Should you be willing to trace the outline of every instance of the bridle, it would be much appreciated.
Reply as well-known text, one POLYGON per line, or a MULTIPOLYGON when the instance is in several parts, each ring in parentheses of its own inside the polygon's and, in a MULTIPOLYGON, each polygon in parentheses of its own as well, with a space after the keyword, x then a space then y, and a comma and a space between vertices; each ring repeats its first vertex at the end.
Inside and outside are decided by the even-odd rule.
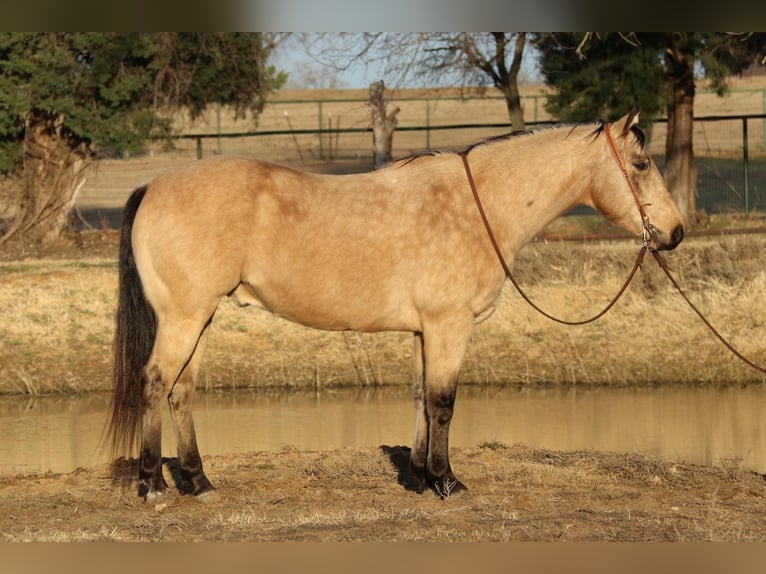
MULTIPOLYGON (((666 262, 657 250, 650 248, 649 243, 654 230, 640 200, 623 158, 619 153, 611 134, 609 124, 605 123, 603 129, 611 151, 626 181, 634 199, 642 220, 642 245, 633 267, 625 281, 617 293, 602 311, 587 319, 576 321, 563 320, 544 311, 531 300, 518 283, 511 272, 493 232, 480 198, 467 157, 469 149, 460 153, 471 190, 480 215, 495 252, 507 277, 524 300, 542 315, 558 323, 566 325, 583 325, 597 320, 609 311, 620 298, 632 280, 636 272, 641 266, 647 250, 651 252, 660 267, 682 297, 713 334, 732 354, 757 371, 766 374, 766 368, 747 358, 722 336, 687 296, 673 277, 666 262)), ((627 149, 627 137, 624 143, 627 149)))
MULTIPOLYGON (((615 143, 611 135, 610 126, 608 123, 604 123, 603 128, 609 147, 627 183, 635 202, 642 220, 642 238, 643 244, 648 246, 648 242, 655 231, 645 211, 644 206, 640 200, 638 193, 628 172, 626 164, 623 158, 618 151, 615 143)), ((627 158, 627 137, 624 138, 625 146, 625 155, 627 158)))
POLYGON ((641 267, 645 254, 649 248, 649 241, 653 232, 653 228, 646 213, 633 183, 629 175, 624 161, 618 152, 609 130, 609 125, 604 123, 604 131, 611 151, 627 182, 635 201, 642 219, 642 245, 632 269, 625 281, 617 293, 607 305, 597 314, 587 319, 574 321, 566 320, 553 316, 534 303, 521 287, 513 275, 502 253, 482 204, 473 176, 468 159, 468 150, 461 152, 460 154, 468 181, 481 218, 491 243, 505 274, 522 298, 539 313, 551 320, 564 325, 584 325, 595 321, 607 313, 620 298, 632 280, 637 270, 641 267))

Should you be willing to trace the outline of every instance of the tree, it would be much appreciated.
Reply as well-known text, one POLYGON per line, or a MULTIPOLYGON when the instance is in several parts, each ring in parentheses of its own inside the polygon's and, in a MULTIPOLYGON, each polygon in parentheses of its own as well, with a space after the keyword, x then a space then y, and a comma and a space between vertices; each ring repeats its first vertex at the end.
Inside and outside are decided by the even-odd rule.
POLYGON ((369 87, 369 98, 368 105, 371 110, 373 137, 373 163, 375 170, 392 161, 392 143, 394 131, 398 122, 397 115, 400 110, 397 106, 388 113, 387 104, 384 97, 385 86, 383 80, 372 83, 369 87))
POLYGON ((140 149, 148 139, 172 135, 171 111, 186 110, 194 120, 211 102, 233 107, 238 118, 250 113, 255 119, 263 106, 263 98, 285 80, 284 75, 267 66, 267 58, 278 37, 240 33, 97 33, 0 33, 0 171, 10 192, 12 220, 0 238, 1 242, 16 234, 24 234, 26 240, 48 242, 59 238, 67 227, 70 212, 89 166, 97 153, 125 153, 140 149))
POLYGON ((689 227, 696 223, 697 172, 693 154, 693 111, 696 82, 695 71, 700 70, 720 96, 726 92, 726 77, 742 71, 763 53, 763 34, 692 33, 678 33, 584 34, 559 34, 543 36, 537 44, 542 56, 541 68, 547 83, 557 88, 557 94, 549 100, 548 110, 566 120, 584 121, 596 118, 607 120, 615 119, 631 106, 637 106, 651 117, 665 110, 668 118, 666 143, 665 180, 681 211, 685 224, 689 227))
POLYGON ((624 36, 615 33, 603 35, 584 46, 578 34, 552 34, 542 35, 535 44, 541 55, 541 71, 546 83, 557 90, 548 97, 545 106, 547 111, 564 121, 577 122, 598 120, 611 122, 624 115, 626 109, 634 106, 640 109, 644 118, 656 117, 669 101, 658 87, 663 83, 665 75, 661 65, 661 41, 653 36, 645 39, 639 44, 627 41, 624 36), (588 49, 585 56, 580 50, 588 49))
POLYGON ((527 33, 495 33, 360 33, 322 36, 321 41, 311 38, 304 39, 308 50, 314 50, 314 58, 320 62, 338 69, 344 69, 354 64, 382 64, 381 77, 389 85, 400 86, 415 78, 423 85, 492 85, 504 95, 513 131, 524 131, 525 125, 518 84, 527 33))

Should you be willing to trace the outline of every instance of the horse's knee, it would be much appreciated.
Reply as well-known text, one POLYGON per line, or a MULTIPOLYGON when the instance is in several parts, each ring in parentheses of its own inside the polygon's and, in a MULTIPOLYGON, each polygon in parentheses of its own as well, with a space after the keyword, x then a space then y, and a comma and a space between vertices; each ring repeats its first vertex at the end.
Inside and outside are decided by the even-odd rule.
POLYGON ((456 396, 456 389, 440 389, 436 391, 429 390, 427 394, 426 409, 431 423, 436 423, 440 425, 445 425, 450 423, 453 415, 456 396))
POLYGON ((186 409, 190 407, 192 397, 194 389, 192 384, 184 384, 176 383, 167 398, 169 404, 172 410, 176 411, 179 409, 186 409))

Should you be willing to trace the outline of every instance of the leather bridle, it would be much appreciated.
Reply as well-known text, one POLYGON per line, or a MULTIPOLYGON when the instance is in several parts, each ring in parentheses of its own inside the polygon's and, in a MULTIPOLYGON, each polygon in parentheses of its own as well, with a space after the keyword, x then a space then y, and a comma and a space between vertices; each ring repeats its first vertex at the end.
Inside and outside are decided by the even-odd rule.
MULTIPOLYGON (((571 321, 558 318, 548 313, 535 304, 523 290, 511 272, 493 232, 480 198, 468 160, 468 150, 460 153, 471 190, 480 215, 494 250, 506 275, 523 299, 542 315, 558 323, 566 325, 583 325, 597 320, 612 308, 622 295, 641 266, 647 250, 651 252, 657 263, 682 297, 708 328, 730 352, 749 366, 766 375, 766 368, 747 358, 720 334, 688 297, 673 277, 667 264, 658 251, 649 247, 649 241, 654 233, 654 229, 648 218, 626 166, 611 135, 609 124, 605 123, 603 127, 611 151, 624 177, 633 196, 642 219, 642 245, 633 267, 621 288, 603 310, 588 319, 571 321)), ((625 145, 627 149, 627 137, 625 145)))
POLYGON ((507 277, 524 300, 538 312, 549 319, 561 324, 570 325, 583 325, 597 320, 609 311, 619 299, 627 288, 637 271, 641 266, 646 252, 649 247, 649 240, 653 230, 623 161, 619 154, 608 130, 608 124, 604 124, 605 132, 612 152, 630 188, 642 218, 643 225, 642 234, 643 242, 633 267, 619 291, 606 306, 597 314, 586 319, 573 321, 561 319, 548 313, 535 304, 521 287, 513 275, 502 253, 482 204, 468 160, 468 151, 461 152, 460 154, 468 181, 481 218, 493 248, 507 277))

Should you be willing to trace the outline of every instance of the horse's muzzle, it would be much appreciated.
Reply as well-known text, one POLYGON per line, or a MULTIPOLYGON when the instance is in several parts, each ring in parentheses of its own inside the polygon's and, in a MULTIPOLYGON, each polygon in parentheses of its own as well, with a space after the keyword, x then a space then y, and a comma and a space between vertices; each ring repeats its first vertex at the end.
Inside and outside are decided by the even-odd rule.
POLYGON ((656 248, 658 251, 675 249, 681 242, 684 238, 684 229, 682 225, 678 225, 671 233, 667 239, 660 236, 660 234, 655 233, 654 237, 656 248))

